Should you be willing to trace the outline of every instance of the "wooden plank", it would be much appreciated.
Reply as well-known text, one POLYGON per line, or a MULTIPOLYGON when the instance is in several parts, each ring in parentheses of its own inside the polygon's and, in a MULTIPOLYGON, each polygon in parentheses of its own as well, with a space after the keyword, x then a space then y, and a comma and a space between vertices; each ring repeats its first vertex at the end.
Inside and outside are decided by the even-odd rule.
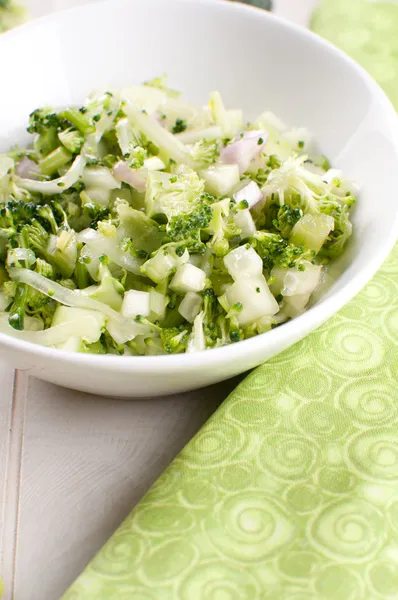
POLYGON ((20 490, 20 503, 18 541, 16 552, 15 600, 52 600, 60 596, 174 457, 191 438, 235 385, 236 381, 188 394, 164 399, 129 401, 100 398, 64 389, 32 379, 29 383, 27 398, 20 490))
POLYGON ((20 471, 24 416, 24 399, 25 391, 23 383, 26 376, 18 373, 14 378, 14 370, 4 363, 0 363, 0 474, 0 573, 2 577, 5 589, 4 594, 4 600, 10 600, 12 596, 14 574, 15 554, 18 514, 20 471))

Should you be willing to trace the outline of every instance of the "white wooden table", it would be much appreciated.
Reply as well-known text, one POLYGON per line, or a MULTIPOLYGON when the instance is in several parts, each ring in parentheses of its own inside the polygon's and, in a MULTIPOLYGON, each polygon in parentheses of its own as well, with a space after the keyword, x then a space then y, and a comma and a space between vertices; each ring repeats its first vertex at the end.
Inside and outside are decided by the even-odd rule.
MULTIPOLYGON (((164 469, 234 387, 236 382, 229 382, 201 391, 163 399, 126 401, 109 398, 100 398, 67 390, 36 380, 0 362, 0 570, 5 586, 4 600, 57 600, 164 469)), ((305 24, 315 0, 278 0, 276 9, 282 15, 305 24)), ((35 17, 50 11, 85 3, 85 0, 30 0, 31 14, 35 17)))

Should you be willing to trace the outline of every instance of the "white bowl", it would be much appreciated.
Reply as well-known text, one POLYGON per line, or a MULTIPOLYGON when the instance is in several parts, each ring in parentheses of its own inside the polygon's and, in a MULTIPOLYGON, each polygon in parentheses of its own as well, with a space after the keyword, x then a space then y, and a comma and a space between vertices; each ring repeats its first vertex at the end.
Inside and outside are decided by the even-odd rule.
POLYGON ((81 102, 91 90, 140 82, 166 71, 172 86, 182 90, 187 98, 197 103, 206 103, 208 92, 218 89, 231 107, 243 107, 249 117, 269 108, 292 125, 307 127, 316 137, 323 151, 354 180, 361 182, 362 192, 354 217, 355 234, 347 253, 333 268, 340 275, 314 307, 298 318, 270 332, 231 346, 195 354, 154 357, 123 357, 76 354, 29 344, 0 334, 0 354, 15 366, 41 378, 64 386, 99 394, 131 397, 162 395, 201 387, 232 377, 260 364, 298 341, 315 329, 359 292, 376 271, 392 247, 397 236, 398 150, 398 122, 393 107, 376 83, 358 66, 341 52, 318 37, 264 12, 244 5, 214 0, 111 0, 46 17, 2 36, 0 40, 2 79, 0 122, 0 149, 4 150, 21 139, 29 112, 42 104, 61 105, 81 102))

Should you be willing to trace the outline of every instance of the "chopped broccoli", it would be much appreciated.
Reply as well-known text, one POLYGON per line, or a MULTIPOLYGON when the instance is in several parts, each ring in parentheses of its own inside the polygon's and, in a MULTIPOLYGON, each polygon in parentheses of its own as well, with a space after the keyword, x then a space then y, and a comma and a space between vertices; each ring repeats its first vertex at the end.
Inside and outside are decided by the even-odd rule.
POLYGON ((284 205, 279 208, 277 216, 272 223, 275 229, 280 232, 281 236, 286 239, 288 239, 295 224, 300 220, 303 215, 302 210, 297 208, 293 208, 289 205, 284 205))
POLYGON ((147 216, 152 217, 162 214, 169 219, 182 213, 188 213, 195 209, 201 200, 201 196, 204 191, 204 182, 199 177, 197 173, 188 167, 184 167, 174 175, 158 171, 153 171, 148 174, 146 198, 145 201, 147 216))
POLYGON ((225 314, 212 287, 208 287, 202 292, 203 298, 203 331, 207 348, 214 347, 217 345, 217 341, 223 336, 222 328, 225 324, 223 318, 225 314))
POLYGON ((29 245, 37 255, 43 258, 55 268, 59 273, 65 277, 70 277, 75 269, 77 254, 76 236, 73 230, 67 230, 60 228, 57 233, 49 233, 41 223, 35 218, 30 225, 25 225, 22 230, 24 234, 29 241, 29 245))
POLYGON ((62 129, 64 121, 51 107, 45 107, 34 110, 30 115, 29 126, 27 130, 30 133, 42 134, 47 132, 47 130, 52 129, 62 129))
POLYGON ((137 145, 126 155, 128 164, 131 168, 138 169, 144 167, 145 160, 148 158, 148 151, 147 149, 137 145))
POLYGON ((31 112, 28 133, 37 134, 34 144, 36 150, 41 156, 46 156, 56 149, 60 145, 60 141, 58 135, 62 130, 67 129, 70 124, 67 119, 56 113, 51 107, 45 107, 31 112))
POLYGON ((315 253, 311 252, 304 246, 295 246, 284 239, 280 235, 263 231, 259 231, 251 238, 250 243, 262 259, 264 269, 269 271, 274 267, 294 268, 301 260, 313 260, 315 253))
POLYGON ((212 204, 212 218, 207 231, 211 236, 211 240, 207 243, 207 247, 212 250, 217 257, 221 257, 226 255, 230 248, 230 240, 234 237, 239 236, 241 231, 236 225, 234 221, 234 216, 230 211, 230 203, 228 199, 212 204))
POLYGON ((188 330, 184 328, 182 331, 176 327, 171 328, 165 328, 160 331, 160 336, 162 343, 164 349, 167 354, 176 354, 184 352, 186 351, 188 340, 188 330))
POLYGON ((184 249, 186 248, 193 253, 202 253, 205 249, 205 245, 202 241, 201 236, 201 231, 205 229, 209 226, 213 212, 212 207, 202 201, 195 210, 191 212, 178 215, 171 217, 166 227, 167 236, 164 240, 164 243, 175 242, 179 242, 184 249))
POLYGON ((207 165, 215 163, 219 155, 220 151, 219 143, 216 141, 207 141, 203 139, 197 142, 191 146, 190 151, 191 156, 194 161, 201 165, 207 165))
POLYGON ((9 238, 13 237, 18 231, 23 224, 31 222, 31 220, 37 216, 37 205, 32 202, 25 202, 21 200, 13 200, 11 199, 4 205, 0 207, 0 231, 9 238))
POLYGON ((109 208, 103 206, 91 199, 86 191, 82 191, 80 194, 82 214, 88 218, 90 223, 90 227, 94 227, 95 224, 109 216, 109 208))
POLYGON ((38 257, 36 259, 35 270, 37 273, 49 279, 54 280, 55 278, 55 272, 53 267, 46 261, 38 257))
POLYGON ((186 130, 187 126, 187 125, 186 121, 180 118, 177 118, 175 124, 172 128, 172 133, 177 134, 182 132, 186 130))

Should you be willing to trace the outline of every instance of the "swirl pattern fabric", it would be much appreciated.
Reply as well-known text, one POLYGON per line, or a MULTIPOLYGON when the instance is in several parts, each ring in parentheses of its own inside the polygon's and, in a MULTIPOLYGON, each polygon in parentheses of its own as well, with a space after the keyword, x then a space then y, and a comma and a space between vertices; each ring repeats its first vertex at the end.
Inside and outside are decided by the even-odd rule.
POLYGON ((167 600, 367 600, 398 599, 398 244, 387 262, 359 296, 317 332, 256 370, 242 383, 177 458, 66 594, 63 600, 167 600))

